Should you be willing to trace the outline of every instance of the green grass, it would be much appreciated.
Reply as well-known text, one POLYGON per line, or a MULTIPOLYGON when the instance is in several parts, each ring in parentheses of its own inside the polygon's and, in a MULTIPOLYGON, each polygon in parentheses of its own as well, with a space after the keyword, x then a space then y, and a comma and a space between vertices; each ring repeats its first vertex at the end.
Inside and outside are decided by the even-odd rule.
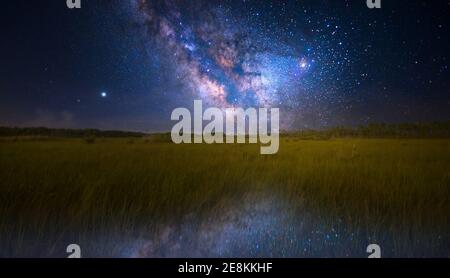
MULTIPOLYGON (((425 255, 450 256, 449 240, 450 228, 450 140, 380 139, 344 139, 321 141, 284 138, 280 143, 279 153, 271 156, 260 156, 258 145, 179 145, 150 142, 140 139, 98 139, 91 145, 80 139, 40 140, 14 140, 4 139, 0 141, 0 256, 26 256, 28 246, 42 242, 61 242, 74 235, 81 239, 92 234, 133 234, 145 230, 152 232, 162 226, 180 222, 188 215, 202 218, 223 213, 230 202, 248 202, 248 194, 259 193, 279 197, 283 204, 300 217, 304 211, 320 217, 323 225, 336 226, 337 221, 347 229, 372 238, 378 238, 388 230, 392 246, 392 256, 421 256, 412 246, 420 238, 421 246, 428 246, 425 255)), ((56 250, 47 251, 52 255, 59 254, 56 250)))

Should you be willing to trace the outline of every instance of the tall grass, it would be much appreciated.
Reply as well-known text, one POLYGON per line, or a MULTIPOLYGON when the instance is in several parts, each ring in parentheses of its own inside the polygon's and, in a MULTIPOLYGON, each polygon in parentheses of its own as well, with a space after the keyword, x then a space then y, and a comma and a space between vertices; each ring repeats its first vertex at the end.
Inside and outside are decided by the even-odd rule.
POLYGON ((374 240, 388 233, 392 246, 391 255, 396 256, 449 256, 450 212, 450 140, 346 139, 319 141, 288 138, 282 140, 278 155, 260 156, 258 145, 178 145, 135 139, 131 145, 127 139, 99 139, 90 144, 76 139, 41 141, 1 140, 0 148, 0 256, 51 256, 64 255, 57 252, 58 244, 74 238, 81 240, 93 234, 102 235, 107 238, 113 235, 154 232, 161 226, 179 223, 188 215, 195 215, 196 219, 219 215, 229 208, 226 204, 231 203, 249 202, 247 196, 252 193, 276 196, 299 218, 306 213, 319 217, 322 224, 332 227, 340 226, 374 240), (414 245, 427 248, 422 254, 414 245), (55 244, 54 249, 48 247, 48 241, 55 244))

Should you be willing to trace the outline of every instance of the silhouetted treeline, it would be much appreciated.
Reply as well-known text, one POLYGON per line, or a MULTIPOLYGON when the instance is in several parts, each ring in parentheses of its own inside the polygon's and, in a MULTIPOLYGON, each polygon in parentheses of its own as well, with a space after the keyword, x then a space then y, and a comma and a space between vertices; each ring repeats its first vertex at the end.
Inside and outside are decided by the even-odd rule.
MULTIPOLYGON (((303 130, 291 132, 281 132, 281 135, 287 137, 297 137, 305 139, 326 139, 344 137, 358 137, 381 138, 450 138, 450 121, 446 122, 418 123, 390 124, 370 124, 365 126, 349 127, 336 127, 323 130, 303 130)), ((42 127, 34 128, 0 127, 0 137, 9 136, 31 136, 54 137, 126 137, 146 137, 147 140, 160 142, 167 141, 171 141, 170 137, 170 133, 153 134, 149 134, 137 132, 117 131, 106 131, 94 129, 54 129, 42 127)))
POLYGON ((144 133, 123 131, 107 131, 95 129, 56 129, 41 127, 26 128, 10 127, 0 127, 0 136, 32 136, 55 137, 71 137, 75 138, 82 137, 141 137, 145 135, 144 133))
POLYGON ((450 138, 450 121, 448 122, 416 123, 388 124, 379 123, 377 124, 369 124, 365 126, 349 127, 336 127, 318 131, 319 130, 303 130, 295 132, 288 132, 285 136, 293 136, 308 139, 323 139, 345 137, 350 137, 389 138, 450 138))

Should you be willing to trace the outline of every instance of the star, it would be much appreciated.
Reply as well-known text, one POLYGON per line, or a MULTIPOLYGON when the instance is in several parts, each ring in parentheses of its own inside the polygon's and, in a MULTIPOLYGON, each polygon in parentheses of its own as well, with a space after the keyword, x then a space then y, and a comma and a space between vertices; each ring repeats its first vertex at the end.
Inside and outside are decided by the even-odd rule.
POLYGON ((308 63, 306 59, 304 58, 302 58, 299 63, 300 68, 305 69, 308 67, 308 63))

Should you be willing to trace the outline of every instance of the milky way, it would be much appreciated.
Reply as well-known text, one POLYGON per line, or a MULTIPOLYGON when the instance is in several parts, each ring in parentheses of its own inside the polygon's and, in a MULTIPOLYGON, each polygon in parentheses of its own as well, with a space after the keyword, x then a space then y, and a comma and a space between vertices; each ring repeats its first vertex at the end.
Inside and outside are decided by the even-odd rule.
MULTIPOLYGON (((142 23, 146 28, 148 39, 156 41, 160 47, 159 51, 166 51, 167 63, 176 65, 174 75, 180 81, 193 97, 200 98, 208 104, 224 108, 257 106, 264 107, 285 107, 284 112, 298 109, 333 96, 337 86, 346 86, 350 90, 353 84, 348 84, 348 77, 344 82, 340 82, 341 75, 351 64, 350 53, 342 39, 346 37, 332 18, 322 18, 323 24, 320 29, 308 31, 319 35, 309 35, 280 30, 277 24, 266 25, 264 20, 258 18, 263 16, 257 12, 245 17, 225 5, 196 1, 139 1, 137 7, 142 23)), ((304 9, 304 21, 312 21, 311 17, 304 9)), ((292 19, 290 24, 299 24, 296 20, 292 19)), ((285 114, 284 119, 289 119, 289 115, 285 114)))
POLYGON ((81 10, 69 10, 63 1, 52 1, 44 5, 18 0, 4 6, 6 31, 0 54, 4 72, 0 88, 3 98, 0 104, 0 124, 5 125, 116 129, 130 129, 150 132, 171 130, 170 115, 174 108, 191 106, 194 99, 202 99, 205 105, 223 108, 234 107, 280 107, 281 129, 321 128, 342 125, 363 125, 375 122, 397 123, 402 122, 446 121, 450 117, 449 100, 450 75, 448 70, 449 12, 447 1, 385 1, 382 9, 368 9, 365 0, 330 1, 326 0, 191 0, 129 0, 85 1, 81 10), (108 93, 106 98, 101 97, 102 92, 108 93), (71 115, 69 122, 64 115, 71 115))

